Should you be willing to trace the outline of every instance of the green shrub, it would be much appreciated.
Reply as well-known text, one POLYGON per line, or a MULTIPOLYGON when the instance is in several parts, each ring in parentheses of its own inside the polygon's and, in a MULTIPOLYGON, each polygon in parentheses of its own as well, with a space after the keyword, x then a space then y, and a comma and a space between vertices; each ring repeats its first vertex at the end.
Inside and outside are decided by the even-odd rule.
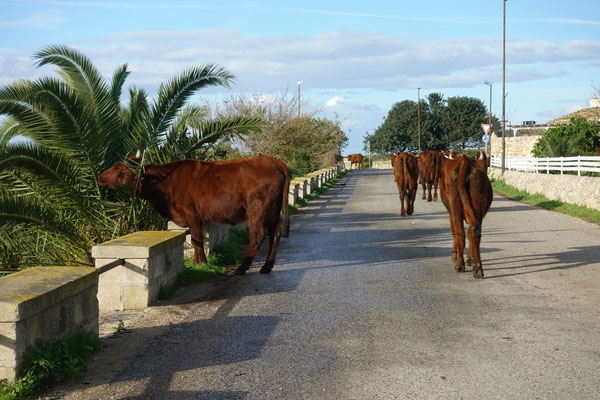
POLYGON ((94 332, 87 332, 80 329, 73 335, 67 338, 48 342, 38 338, 34 347, 30 345, 24 354, 26 363, 23 371, 13 384, 5 383, 0 384, 0 399, 19 399, 30 394, 43 383, 52 382, 59 382, 69 379, 82 379, 87 363, 93 352, 101 347, 101 342, 94 332))

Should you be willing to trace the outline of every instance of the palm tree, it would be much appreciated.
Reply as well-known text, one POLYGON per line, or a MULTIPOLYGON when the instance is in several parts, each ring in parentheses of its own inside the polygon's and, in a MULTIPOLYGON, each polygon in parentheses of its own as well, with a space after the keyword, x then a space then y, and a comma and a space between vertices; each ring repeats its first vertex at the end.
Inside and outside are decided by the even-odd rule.
POLYGON ((146 162, 165 162, 184 158, 206 156, 207 149, 218 140, 239 136, 258 129, 261 121, 255 118, 235 117, 214 121, 209 120, 201 107, 186 106, 188 99, 200 89, 210 86, 228 86, 235 76, 213 63, 192 67, 159 86, 157 99, 151 100, 143 89, 129 88, 128 104, 121 104, 124 83, 130 73, 125 63, 114 71, 110 84, 106 82, 92 62, 81 52, 65 46, 48 46, 34 55, 38 66, 51 65, 58 67, 59 78, 45 77, 35 81, 21 80, 0 88, 0 116, 4 117, 0 126, 0 265, 7 267, 38 265, 92 264, 91 249, 93 245, 133 230, 158 228, 165 223, 140 199, 128 199, 98 187, 96 180, 99 173, 135 153, 137 149, 146 149, 144 157, 146 162), (21 135, 25 140, 10 140, 21 135))

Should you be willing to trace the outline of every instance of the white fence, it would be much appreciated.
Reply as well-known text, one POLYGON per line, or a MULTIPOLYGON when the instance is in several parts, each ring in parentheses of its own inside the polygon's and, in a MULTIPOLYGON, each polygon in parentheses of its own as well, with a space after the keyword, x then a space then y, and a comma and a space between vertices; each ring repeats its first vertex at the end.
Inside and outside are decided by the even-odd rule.
MULTIPOLYGON (((577 156, 575 157, 534 158, 526 157, 506 157, 505 162, 505 168, 510 170, 517 171, 544 173, 548 174, 552 171, 560 171, 561 176, 565 172, 576 172, 579 177, 582 171, 600 173, 600 156, 577 156)), ((502 167, 502 157, 491 156, 491 165, 497 167, 502 167)))

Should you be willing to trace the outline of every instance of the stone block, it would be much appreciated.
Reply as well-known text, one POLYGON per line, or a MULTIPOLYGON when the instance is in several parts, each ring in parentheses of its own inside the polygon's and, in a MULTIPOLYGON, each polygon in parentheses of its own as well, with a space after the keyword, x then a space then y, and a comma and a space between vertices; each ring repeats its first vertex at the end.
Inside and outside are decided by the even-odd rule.
POLYGON ((45 267, 41 268, 30 268, 0 279, 0 378, 12 380, 16 377, 23 362, 23 354, 28 345, 34 345, 37 338, 49 341, 68 336, 78 330, 81 324, 89 330, 98 333, 98 310, 96 304, 98 273, 95 269, 82 267, 45 267))
POLYGON ((290 182, 288 198, 288 204, 293 206, 297 201, 298 199, 299 188, 300 184, 298 183, 294 183, 290 182))
MULTIPOLYGON (((149 288, 153 285, 149 285, 148 287, 144 286, 125 286, 121 287, 122 291, 122 310, 138 310, 147 308, 151 304, 150 297, 150 292, 149 288)), ((158 293, 153 290, 153 294, 156 299, 158 299, 158 293)))
POLYGON ((148 258, 162 252, 168 248, 181 243, 185 242, 185 236, 183 232, 171 231, 140 231, 97 245, 92 248, 92 255, 95 259, 102 258, 124 258, 122 259, 132 258, 137 259, 148 258))

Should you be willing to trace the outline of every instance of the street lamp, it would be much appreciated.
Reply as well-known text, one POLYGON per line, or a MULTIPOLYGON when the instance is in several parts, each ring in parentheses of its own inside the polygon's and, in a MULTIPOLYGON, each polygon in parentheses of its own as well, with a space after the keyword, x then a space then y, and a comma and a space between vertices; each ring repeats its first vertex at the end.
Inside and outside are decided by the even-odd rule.
POLYGON ((420 137, 421 139, 420 130, 420 91, 421 87, 417 87, 418 91, 418 101, 417 105, 418 111, 418 149, 420 153, 421 151, 421 142, 420 137))
POLYGON ((506 98, 505 89, 505 79, 506 57, 506 0, 503 0, 503 64, 502 103, 502 165, 502 175, 505 171, 505 127, 506 123, 505 118, 505 96, 506 98))
POLYGON ((300 93, 301 89, 301 85, 303 82, 304 81, 299 81, 297 82, 298 88, 298 100, 297 98, 298 104, 298 116, 300 116, 301 109, 300 98, 301 98, 300 93))
MULTIPOLYGON (((487 85, 488 85, 490 89, 489 111, 488 123, 490 127, 490 131, 492 126, 492 82, 487 81, 483 83, 487 85)), ((490 138, 486 144, 486 150, 489 157, 491 152, 489 147, 491 146, 490 142, 491 136, 491 131, 489 136, 490 138)))

